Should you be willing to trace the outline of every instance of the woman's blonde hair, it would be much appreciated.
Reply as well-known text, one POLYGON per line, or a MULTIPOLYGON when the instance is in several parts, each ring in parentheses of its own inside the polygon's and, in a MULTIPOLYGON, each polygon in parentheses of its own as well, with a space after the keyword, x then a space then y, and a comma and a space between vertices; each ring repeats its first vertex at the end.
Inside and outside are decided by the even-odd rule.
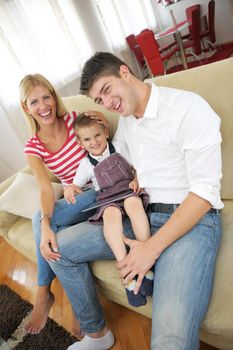
POLYGON ((19 88, 20 90, 20 102, 23 113, 31 136, 35 135, 35 133, 39 131, 39 125, 32 115, 29 114, 26 109, 26 105, 27 99, 33 88, 37 86, 41 86, 46 87, 53 96, 56 102, 56 109, 57 117, 63 117, 67 112, 67 110, 62 101, 60 97, 57 93, 52 85, 45 77, 40 74, 31 74, 27 75, 21 80, 19 88))

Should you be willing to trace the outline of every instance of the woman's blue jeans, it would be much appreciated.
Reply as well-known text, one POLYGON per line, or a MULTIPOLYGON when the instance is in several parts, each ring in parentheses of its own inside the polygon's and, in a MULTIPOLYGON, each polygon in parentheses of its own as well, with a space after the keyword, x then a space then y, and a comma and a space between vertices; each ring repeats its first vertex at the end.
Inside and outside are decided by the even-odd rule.
MULTIPOLYGON (((89 190, 76 195, 76 204, 68 204, 64 198, 59 200, 56 202, 52 218, 51 219, 51 227, 54 233, 56 233, 61 230, 72 225, 85 221, 93 214, 93 211, 82 212, 87 206, 95 201, 96 197, 96 190, 89 190)), ((41 212, 37 211, 34 215, 32 221, 34 237, 35 238, 38 270, 38 286, 50 285, 55 276, 47 261, 43 258, 40 251, 41 231, 41 225, 40 220, 41 212)))
MULTIPOLYGON (((199 346, 199 330, 207 310, 211 294, 216 258, 220 242, 221 232, 220 218, 219 214, 207 213, 194 228, 164 251, 156 262, 155 266, 151 346, 151 350, 197 350, 199 346)), ((61 282, 69 298, 75 313, 83 330, 87 332, 95 332, 103 328, 105 324, 104 315, 97 296, 93 278, 88 263, 92 261, 103 259, 113 259, 112 253, 103 237, 102 227, 85 222, 60 231, 57 235, 57 240, 62 257, 60 261, 49 263, 61 282)), ((169 214, 150 213, 151 230, 154 234, 169 218, 169 214)), ((125 235, 132 238, 133 234, 129 222, 125 220, 125 235)))

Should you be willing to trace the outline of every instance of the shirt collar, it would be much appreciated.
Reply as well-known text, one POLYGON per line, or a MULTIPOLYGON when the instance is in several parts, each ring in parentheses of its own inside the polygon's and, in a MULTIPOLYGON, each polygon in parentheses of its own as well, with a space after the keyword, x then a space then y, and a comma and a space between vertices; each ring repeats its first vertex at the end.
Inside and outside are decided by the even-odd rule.
POLYGON ((108 142, 106 148, 102 154, 98 156, 94 155, 93 156, 90 152, 90 156, 98 161, 99 161, 103 160, 101 159, 110 155, 109 146, 108 142))
POLYGON ((147 104, 143 117, 143 118, 152 119, 156 118, 158 117, 158 113, 159 95, 159 89, 152 80, 145 80, 145 82, 146 84, 151 86, 151 91, 148 103, 147 104))

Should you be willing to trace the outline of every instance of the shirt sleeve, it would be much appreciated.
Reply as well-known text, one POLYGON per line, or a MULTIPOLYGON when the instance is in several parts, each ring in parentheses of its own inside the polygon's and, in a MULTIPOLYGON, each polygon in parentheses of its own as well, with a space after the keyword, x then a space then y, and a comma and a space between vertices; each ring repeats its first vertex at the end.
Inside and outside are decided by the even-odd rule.
POLYGON ((90 181, 91 177, 90 172, 90 168, 86 158, 84 158, 80 163, 80 164, 78 168, 74 178, 73 181, 74 184, 80 187, 82 187, 85 185, 90 181))
POLYGON ((197 95, 192 104, 191 104, 181 120, 178 129, 178 141, 182 152, 184 153, 186 168, 187 179, 190 187, 188 191, 194 193, 208 201, 214 207, 219 208, 223 207, 220 196, 220 181, 222 177, 221 143, 220 124, 220 119, 217 115, 211 108, 206 101, 197 95))
POLYGON ((41 151, 32 140, 28 140, 24 148, 24 155, 26 156, 30 155, 35 156, 43 160, 43 158, 41 154, 41 151))

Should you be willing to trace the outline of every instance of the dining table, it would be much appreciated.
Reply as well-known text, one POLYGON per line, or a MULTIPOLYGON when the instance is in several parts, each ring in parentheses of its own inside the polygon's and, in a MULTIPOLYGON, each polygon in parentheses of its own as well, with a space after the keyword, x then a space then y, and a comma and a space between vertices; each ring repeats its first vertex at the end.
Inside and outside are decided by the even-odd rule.
POLYGON ((182 21, 171 26, 162 31, 155 34, 155 39, 158 40, 169 36, 174 35, 176 42, 180 52, 181 56, 182 63, 184 67, 184 69, 188 69, 188 66, 186 57, 183 45, 182 37, 181 36, 181 32, 187 28, 190 24, 189 20, 185 19, 187 20, 182 21))

